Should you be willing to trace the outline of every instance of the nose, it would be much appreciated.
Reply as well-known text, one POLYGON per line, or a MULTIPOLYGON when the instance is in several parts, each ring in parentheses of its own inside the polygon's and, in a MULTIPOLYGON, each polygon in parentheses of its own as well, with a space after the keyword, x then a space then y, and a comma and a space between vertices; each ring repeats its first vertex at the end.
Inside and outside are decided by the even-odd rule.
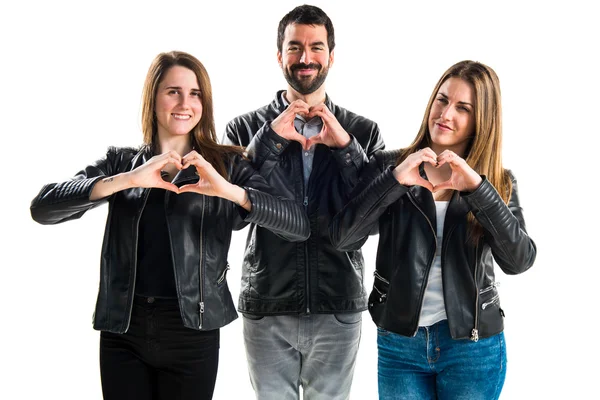
POLYGON ((441 109, 440 119, 444 120, 448 120, 452 117, 452 113, 451 109, 453 109, 448 105, 441 109))
POLYGON ((186 108, 188 108, 187 107, 189 103, 189 96, 184 94, 182 94, 179 99, 179 103, 181 107, 186 108))
POLYGON ((310 65, 310 60, 311 60, 309 52, 306 50, 305 49, 302 53, 300 60, 300 62, 308 65, 309 63, 310 65))

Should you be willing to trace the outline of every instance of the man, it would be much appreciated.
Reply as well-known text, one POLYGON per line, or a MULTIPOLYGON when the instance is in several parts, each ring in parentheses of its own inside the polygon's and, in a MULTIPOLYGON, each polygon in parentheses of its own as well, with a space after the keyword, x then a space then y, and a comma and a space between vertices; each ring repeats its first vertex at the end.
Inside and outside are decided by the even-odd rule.
POLYGON ((333 104, 326 94, 324 82, 334 59, 334 30, 330 19, 320 8, 304 5, 294 9, 280 21, 278 32, 278 61, 288 84, 287 90, 278 92, 272 104, 236 118, 227 125, 224 140, 228 144, 248 146, 249 156, 258 170, 281 195, 303 203, 311 223, 311 237, 303 243, 290 243, 255 225, 251 225, 245 255, 238 308, 244 315, 244 336, 251 380, 258 399, 299 399, 299 385, 303 385, 304 399, 348 399, 361 332, 361 312, 367 308, 366 291, 363 286, 363 260, 360 252, 337 252, 331 244, 328 232, 329 221, 344 206, 363 166, 374 152, 384 147, 377 125, 371 121, 333 104))

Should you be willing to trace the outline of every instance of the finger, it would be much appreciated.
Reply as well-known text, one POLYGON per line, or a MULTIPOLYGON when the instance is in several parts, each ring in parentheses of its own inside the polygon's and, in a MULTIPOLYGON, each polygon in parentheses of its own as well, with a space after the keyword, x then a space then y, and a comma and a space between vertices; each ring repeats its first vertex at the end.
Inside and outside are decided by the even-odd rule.
POLYGON ((332 118, 336 118, 330 113, 325 112, 328 110, 321 109, 317 109, 313 107, 308 115, 309 118, 320 117, 323 121, 325 123, 330 123, 332 118))
POLYGON ((438 166, 438 159, 428 154, 423 154, 421 157, 421 162, 427 162, 431 164, 431 165, 435 167, 438 166))
POLYGON ((201 163, 199 159, 197 158, 188 158, 183 165, 183 168, 186 169, 191 166, 195 166, 197 170, 200 169, 201 169, 201 163))
POLYGON ((313 136, 306 140, 306 142, 305 147, 304 145, 305 150, 309 150, 312 146, 316 144, 323 143, 323 135, 324 134, 320 133, 317 135, 313 136))
POLYGON ((291 139, 292 140, 299 142, 303 148, 305 148, 307 144, 307 138, 297 132, 293 133, 291 139))
POLYGON ((171 183, 163 181, 159 182, 158 182, 155 187, 171 191, 177 193, 179 193, 179 187, 171 183))
POLYGON ((170 164, 171 164, 175 165, 178 169, 182 169, 182 165, 179 159, 169 156, 168 156, 164 158, 155 163, 151 164, 154 169, 154 170, 158 170, 162 169, 165 165, 170 164))
POLYGON ((203 194, 200 188, 197 184, 187 184, 180 187, 179 188, 179 193, 186 193, 186 192, 190 193, 194 193, 203 194))
POLYGON ((304 102, 299 100, 295 100, 284 112, 287 113, 286 117, 286 121, 292 120, 294 119, 296 114, 299 114, 304 116, 309 114, 309 105, 304 102))
POLYGON ((182 159, 183 162, 200 158, 201 156, 197 151, 193 150, 192 151, 185 155, 182 159))
POLYGON ((183 159, 190 158, 195 158, 199 156, 199 153, 195 150, 190 151, 190 152, 183 156, 183 159))
POLYGON ((418 177, 415 183, 415 184, 423 187, 429 190, 429 191, 433 192, 434 188, 434 186, 427 180, 420 177, 418 177))
POLYGON ((433 159, 437 159, 438 157, 438 156, 431 148, 427 147, 420 150, 421 154, 423 154, 433 158, 433 159))

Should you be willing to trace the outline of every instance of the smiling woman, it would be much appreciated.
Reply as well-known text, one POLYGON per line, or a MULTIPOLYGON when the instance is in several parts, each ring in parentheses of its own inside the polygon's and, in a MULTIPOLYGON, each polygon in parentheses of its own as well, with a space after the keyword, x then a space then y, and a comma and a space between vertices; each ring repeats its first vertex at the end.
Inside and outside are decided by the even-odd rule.
POLYGON ((157 132, 160 140, 169 141, 170 136, 174 136, 187 135, 200 120, 202 113, 202 107, 201 94, 196 76, 193 71, 181 66, 175 65, 168 70, 165 76, 162 80, 157 90, 155 111, 158 127, 157 132))
POLYGON ((219 347, 219 329, 238 317, 226 281, 231 232, 253 222, 290 241, 305 240, 309 234, 308 221, 303 209, 290 200, 283 200, 268 194, 271 190, 264 180, 243 157, 241 147, 217 145, 214 127, 211 86, 205 68, 195 57, 183 52, 160 53, 150 67, 144 87, 142 119, 144 144, 140 149, 110 148, 105 157, 81 170, 72 180, 45 185, 31 203, 31 216, 41 224, 55 224, 79 218, 87 211, 108 202, 109 210, 101 257, 101 279, 94 319, 94 328, 101 331, 100 358, 102 387, 104 399, 212 399, 217 371, 219 347))
POLYGON ((504 342, 504 313, 501 307, 494 272, 494 261, 506 274, 518 274, 530 268, 536 257, 536 246, 527 233, 514 175, 502 167, 501 148, 501 103, 498 77, 491 68, 478 62, 464 61, 451 66, 439 80, 430 98, 417 136, 409 147, 400 150, 377 152, 362 173, 351 200, 333 220, 330 233, 334 244, 340 251, 360 248, 370 233, 380 232, 374 284, 369 300, 369 310, 377 326, 379 399, 410 398, 447 398, 498 399, 503 386, 506 372, 506 348, 504 342))

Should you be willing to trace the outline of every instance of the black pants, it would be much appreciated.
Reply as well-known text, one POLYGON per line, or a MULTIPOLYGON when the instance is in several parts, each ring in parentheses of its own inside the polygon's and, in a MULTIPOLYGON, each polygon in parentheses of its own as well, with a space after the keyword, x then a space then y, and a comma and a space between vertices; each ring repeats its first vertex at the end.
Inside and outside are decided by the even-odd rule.
POLYGON ((102 332, 100 342, 100 365, 103 395, 105 400, 191 400, 212 399, 217 374, 219 347, 219 330, 205 331, 198 331, 184 327, 176 299, 161 299, 136 296, 134 303, 129 330, 124 334, 102 332))

